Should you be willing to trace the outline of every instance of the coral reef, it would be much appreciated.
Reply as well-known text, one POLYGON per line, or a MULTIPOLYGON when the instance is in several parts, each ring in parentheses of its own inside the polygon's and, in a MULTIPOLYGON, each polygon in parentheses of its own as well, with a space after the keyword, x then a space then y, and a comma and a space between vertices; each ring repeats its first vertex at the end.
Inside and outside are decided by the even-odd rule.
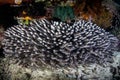
POLYGON ((92 64, 87 66, 83 65, 79 65, 79 67, 77 68, 59 68, 55 69, 51 67, 41 67, 37 69, 31 68, 33 69, 23 67, 17 64, 12 64, 14 63, 13 60, 12 60, 5 58, 4 60, 2 59, 0 63, 0 79, 3 80, 91 80, 89 79, 94 80, 119 80, 120 78, 120 52, 114 52, 113 59, 114 60, 112 64, 110 66, 104 67, 97 64, 92 64))

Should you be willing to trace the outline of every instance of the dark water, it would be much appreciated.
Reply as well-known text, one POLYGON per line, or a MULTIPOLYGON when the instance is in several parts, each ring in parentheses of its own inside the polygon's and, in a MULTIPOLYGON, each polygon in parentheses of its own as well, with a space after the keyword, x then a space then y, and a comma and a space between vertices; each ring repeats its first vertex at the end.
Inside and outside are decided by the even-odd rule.
POLYGON ((112 0, 115 2, 120 5, 120 0, 112 0))

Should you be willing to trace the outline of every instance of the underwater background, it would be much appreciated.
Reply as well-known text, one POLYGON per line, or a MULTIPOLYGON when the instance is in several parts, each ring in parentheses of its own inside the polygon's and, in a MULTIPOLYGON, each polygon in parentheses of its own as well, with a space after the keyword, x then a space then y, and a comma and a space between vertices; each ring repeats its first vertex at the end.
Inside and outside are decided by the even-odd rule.
POLYGON ((22 4, 8 4, 0 5, 0 80, 120 80, 120 0, 50 0, 52 1, 46 0, 23 0, 22 4))

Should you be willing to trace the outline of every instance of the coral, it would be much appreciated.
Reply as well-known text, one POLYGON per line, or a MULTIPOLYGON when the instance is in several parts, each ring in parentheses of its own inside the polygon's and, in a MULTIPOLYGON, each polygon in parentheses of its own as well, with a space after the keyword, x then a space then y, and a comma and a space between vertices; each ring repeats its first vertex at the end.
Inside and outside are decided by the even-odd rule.
MULTIPOLYGON (((106 31, 108 31, 112 34, 116 36, 119 40, 119 47, 120 45, 120 5, 116 4, 113 0, 104 0, 102 4, 106 7, 107 10, 108 8, 109 14, 107 15, 112 14, 112 18, 110 20, 108 17, 108 20, 105 21, 103 20, 105 23, 109 21, 111 21, 111 23, 108 23, 110 24, 106 26, 110 26, 106 28, 106 31)), ((119 48, 119 50, 120 50, 120 49, 119 48)), ((106 19, 107 19, 107 18, 106 18, 106 19)))
POLYGON ((43 64, 48 64, 54 67, 68 67, 66 66, 72 67, 76 67, 80 64, 81 64, 85 65, 94 63, 105 66, 108 62, 109 63, 113 62, 112 56, 113 52, 113 51, 117 50, 116 46, 117 48, 118 39, 108 32, 107 32, 91 22, 88 22, 83 20, 75 21, 73 25, 71 27, 70 25, 66 23, 53 21, 49 21, 44 19, 40 20, 33 20, 30 24, 29 26, 22 25, 18 25, 10 28, 4 33, 5 38, 3 41, 3 47, 5 56, 10 58, 14 58, 16 61, 16 63, 21 64, 26 67, 27 66, 35 66, 43 64))
POLYGON ((102 9, 104 9, 101 3, 102 3, 103 0, 80 0, 82 1, 79 0, 75 2, 77 3, 76 4, 74 9, 75 11, 76 16, 79 17, 79 16, 83 18, 84 19, 88 20, 90 16, 93 18, 94 21, 94 18, 99 17, 99 16, 102 12, 102 9))
POLYGON ((95 80, 119 80, 120 78, 120 52, 114 52, 113 60, 115 61, 109 66, 105 67, 104 67, 98 64, 94 64, 86 66, 85 65, 81 65, 77 68, 62 68, 54 69, 50 67, 48 69, 46 65, 46 67, 40 67, 39 69, 37 68, 38 69, 32 68, 33 69, 29 68, 21 67, 21 66, 17 64, 12 64, 14 63, 13 60, 12 60, 5 58, 5 60, 0 60, 0 80, 90 80, 88 79, 95 80))
POLYGON ((119 16, 115 15, 114 16, 112 20, 112 25, 109 29, 108 27, 109 32, 110 32, 119 38, 117 39, 120 39, 120 13, 119 16))

